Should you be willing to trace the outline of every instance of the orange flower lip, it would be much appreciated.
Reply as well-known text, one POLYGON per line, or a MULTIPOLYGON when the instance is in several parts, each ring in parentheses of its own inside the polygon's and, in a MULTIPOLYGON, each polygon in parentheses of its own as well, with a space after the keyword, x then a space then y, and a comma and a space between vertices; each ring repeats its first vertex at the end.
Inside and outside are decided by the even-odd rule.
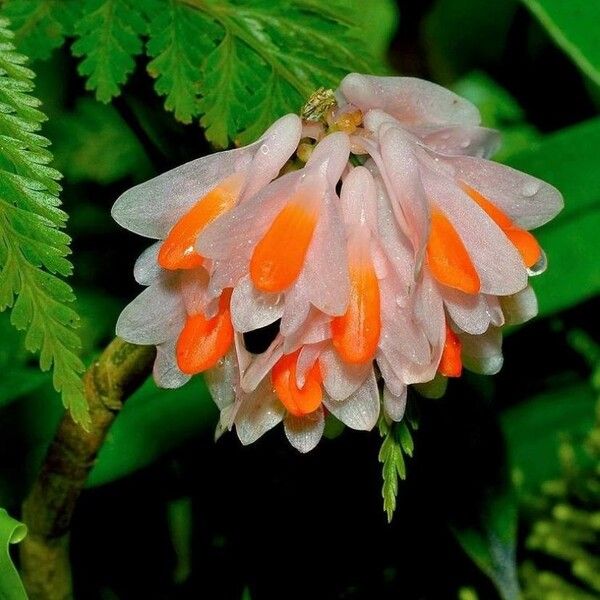
POLYGON ((374 358, 379 340, 381 329, 379 286, 373 265, 369 263, 353 265, 350 270, 351 289, 348 309, 344 315, 333 319, 331 325, 333 345, 342 359, 347 363, 358 364, 368 363, 374 358))
POLYGON ((438 369, 441 374, 447 377, 460 377, 462 370, 462 362, 461 355, 462 345, 460 340, 454 331, 446 323, 446 335, 442 354, 438 369))
POLYGON ((226 289, 221 296, 217 315, 210 319, 206 319, 201 313, 188 316, 186 322, 177 342, 176 351, 177 363, 181 372, 192 375, 204 371, 216 365, 219 360, 227 353, 232 344, 234 335, 229 306, 232 289, 226 289))
POLYGON ((293 200, 287 204, 274 220, 270 227, 254 249, 250 264, 250 274, 253 282, 257 289, 266 292, 281 292, 288 288, 296 279, 302 269, 309 246, 312 239, 318 216, 314 201, 293 200))
POLYGON ((158 262, 161 267, 169 270, 198 268, 203 265, 203 258, 195 251, 194 247, 197 237, 204 228, 222 214, 233 207, 237 201, 244 178, 243 174, 236 174, 223 181, 204 196, 174 225, 159 251, 158 262))
POLYGON ((535 237, 529 232, 515 225, 508 216, 480 193, 463 182, 461 182, 461 187, 488 215, 502 230, 521 255, 525 266, 529 268, 536 264, 540 259, 542 255, 542 251, 535 237))
POLYGON ((318 361, 311 367, 306 375, 304 386, 300 389, 297 384, 296 373, 296 367, 300 349, 290 354, 285 355, 276 363, 272 370, 271 377, 275 392, 282 403, 291 414, 298 417, 312 413, 321 406, 323 395, 321 383, 322 379, 320 368, 318 361))
POLYGON ((431 214, 431 229, 426 249, 427 263, 435 279, 441 283, 469 294, 477 294, 480 289, 480 279, 466 248, 460 237, 450 222, 442 212, 434 208, 431 214))

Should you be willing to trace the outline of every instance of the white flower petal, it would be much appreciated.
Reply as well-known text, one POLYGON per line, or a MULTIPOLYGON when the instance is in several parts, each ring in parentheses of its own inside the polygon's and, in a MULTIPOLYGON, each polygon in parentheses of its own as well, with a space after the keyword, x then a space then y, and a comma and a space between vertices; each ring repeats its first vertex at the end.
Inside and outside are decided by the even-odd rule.
POLYGON ((323 402, 329 411, 337 418, 349 427, 353 429, 370 431, 376 424, 379 416, 380 406, 380 401, 378 387, 373 370, 370 375, 355 393, 343 401, 337 401, 325 395, 323 402))
POLYGON ((370 363, 363 365, 353 365, 345 363, 340 359, 337 353, 333 348, 329 347, 322 352, 319 359, 323 381, 323 385, 328 395, 335 401, 341 401, 352 395, 363 383, 372 369, 372 365, 370 363))
POLYGON ((176 338, 157 345, 156 349, 157 353, 153 368, 153 377, 157 386, 161 388, 169 389, 173 389, 181 387, 191 379, 191 376, 183 373, 179 368, 177 363, 175 347, 176 347, 176 338))
POLYGON ((500 301, 501 306, 507 325, 515 325, 524 323, 536 316, 538 312, 538 304, 536 294, 531 286, 527 286, 525 289, 515 295, 502 297, 500 301))
POLYGON ((286 436, 292 446, 302 453, 307 453, 316 447, 322 436, 324 430, 325 424, 323 408, 319 407, 316 411, 307 415, 300 417, 294 416, 288 413, 285 417, 284 422, 284 427, 286 436))
POLYGON ((131 343, 152 345, 160 344, 168 340, 176 338, 182 330, 185 320, 185 312, 179 288, 179 282, 176 275, 168 274, 162 276, 148 287, 140 294, 121 312, 116 325, 116 335, 131 343))
POLYGON ((458 334, 462 344, 462 350, 461 355, 464 366, 468 369, 477 373, 488 375, 492 375, 498 373, 501 369, 503 362, 502 349, 502 334, 499 328, 491 327, 485 334, 474 336, 466 334, 458 334))
POLYGON ((282 294, 276 294, 264 293, 257 290, 252 283, 248 274, 239 281, 234 289, 231 299, 231 313, 233 326, 238 331, 243 333, 264 327, 282 317, 284 309, 284 299, 282 294))
POLYGON ((265 380, 250 394, 242 394, 239 400, 239 408, 235 417, 235 426, 238 437, 243 445, 247 445, 253 443, 265 433, 277 425, 284 417, 285 409, 272 391, 270 383, 265 380))
POLYGON ((405 125, 435 124, 446 125, 479 125, 480 117, 478 109, 467 100, 436 84, 416 78, 408 77, 379 77, 353 73, 346 76, 341 82, 340 89, 346 99, 364 112, 370 109, 381 109, 393 116, 405 125))
POLYGON ((144 250, 137 259, 134 266, 134 279, 141 285, 147 286, 154 282, 160 275, 162 270, 158 263, 158 253, 163 242, 156 242, 144 250))
POLYGON ((393 394, 386 384, 383 389, 383 406, 386 416, 392 420, 398 422, 403 419, 405 412, 407 400, 407 387, 405 386, 399 395, 393 394))

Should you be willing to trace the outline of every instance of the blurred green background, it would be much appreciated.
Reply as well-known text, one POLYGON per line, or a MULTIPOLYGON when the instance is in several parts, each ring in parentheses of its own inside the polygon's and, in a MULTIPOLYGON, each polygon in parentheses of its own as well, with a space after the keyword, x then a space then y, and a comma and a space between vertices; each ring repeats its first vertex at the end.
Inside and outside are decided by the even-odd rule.
MULTIPOLYGON (((160 391, 149 381, 128 401, 110 433, 75 514, 71 550, 78 599, 190 598, 491 599, 600 599, 600 426, 596 407, 600 390, 599 304, 600 278, 600 1, 500 0, 492 3, 469 0, 338 2, 311 0, 275 4, 262 1, 104 0, 7 0, 0 11, 11 20, 17 48, 32 59, 37 95, 48 118, 41 132, 50 139, 55 168, 64 175, 62 198, 69 220, 74 275, 68 280, 75 290, 83 359, 87 365, 113 336, 116 316, 138 292, 131 268, 145 241, 120 229, 110 218, 110 207, 120 193, 137 182, 237 140, 251 140, 272 117, 299 108, 305 89, 333 85, 349 70, 415 75, 444 84, 479 105, 485 125, 502 130, 504 143, 495 159, 547 180, 563 192, 566 209, 537 235, 549 258, 549 271, 532 281, 541 305, 538 319, 506 335, 504 368, 495 378, 466 375, 439 400, 410 397, 419 422, 393 522, 387 525, 380 498, 379 435, 345 431, 304 457, 289 448, 279 427, 251 447, 242 448, 234 434, 212 442, 217 413, 200 378, 176 391, 160 391), (258 21, 268 41, 254 44, 248 33, 258 21), (300 73, 293 82, 279 76, 274 63, 300 73), (222 39, 230 39, 229 54, 223 54, 222 39)), ((0 505, 15 517, 63 412, 60 398, 9 320, 9 312, 0 313, 0 505)))

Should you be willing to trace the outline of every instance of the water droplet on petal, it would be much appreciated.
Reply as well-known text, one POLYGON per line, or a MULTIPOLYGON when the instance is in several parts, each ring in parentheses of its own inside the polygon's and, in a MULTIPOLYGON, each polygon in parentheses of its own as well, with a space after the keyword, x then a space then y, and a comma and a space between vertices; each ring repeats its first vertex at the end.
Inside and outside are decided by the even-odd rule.
POLYGON ((535 195, 539 190, 541 186, 539 181, 532 180, 525 183, 522 188, 522 194, 527 197, 531 197, 535 195))
POLYGON ((547 257, 544 251, 542 250, 540 259, 533 265, 529 268, 527 270, 528 275, 532 277, 537 276, 543 273, 546 269, 548 264, 547 257))
POLYGON ((268 145, 264 144, 260 146, 260 152, 265 155, 269 153, 269 149, 268 145))
POLYGON ((460 143, 460 147, 464 149, 465 148, 469 147, 470 143, 470 140, 466 139, 460 143))

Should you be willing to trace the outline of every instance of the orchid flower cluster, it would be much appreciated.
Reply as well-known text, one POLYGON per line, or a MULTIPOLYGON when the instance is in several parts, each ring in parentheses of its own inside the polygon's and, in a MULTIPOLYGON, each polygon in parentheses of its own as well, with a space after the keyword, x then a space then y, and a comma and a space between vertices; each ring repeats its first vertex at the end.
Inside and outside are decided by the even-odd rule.
POLYGON ((545 255, 530 230, 551 220, 563 207, 560 192, 541 180, 488 160, 500 141, 495 131, 481 127, 479 111, 470 102, 435 84, 409 77, 376 77, 351 73, 343 81, 325 110, 306 111, 304 119, 291 113, 278 120, 254 144, 196 159, 125 192, 114 205, 113 216, 124 228, 157 241, 138 258, 133 275, 146 289, 124 309, 117 323, 117 334, 131 343, 157 345, 154 377, 159 387, 174 388, 185 384, 194 375, 202 372, 221 414, 217 434, 234 427, 241 442, 248 445, 282 421, 290 443, 303 453, 313 449, 321 438, 328 412, 352 429, 371 430, 381 416, 393 422, 403 419, 409 384, 426 395, 439 395, 447 378, 460 376, 463 367, 485 374, 494 374, 502 367, 501 326, 524 322, 536 314, 538 303, 527 279, 545 270, 545 255), (270 326, 276 333, 267 349, 257 354, 245 344, 249 333, 270 326))

